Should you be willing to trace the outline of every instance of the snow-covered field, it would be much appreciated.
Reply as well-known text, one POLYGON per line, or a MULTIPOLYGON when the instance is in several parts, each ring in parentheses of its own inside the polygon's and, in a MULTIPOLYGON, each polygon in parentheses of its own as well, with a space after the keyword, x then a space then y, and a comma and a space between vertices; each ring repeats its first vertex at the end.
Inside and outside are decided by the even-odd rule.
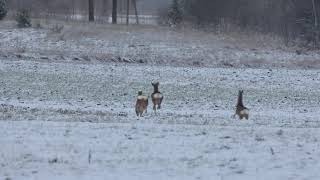
POLYGON ((320 133, 320 98, 319 94, 320 70, 288 70, 189 68, 159 66, 98 63, 57 62, 22 60, 7 60, 1 59, 0 64, 1 129, 0 134, 0 177, 14 179, 170 179, 319 179, 320 157, 319 143, 320 133), (149 113, 143 118, 136 118, 134 111, 135 97, 138 90, 142 89, 149 95, 152 91, 151 81, 157 80, 161 81, 160 90, 166 95, 161 115, 154 115, 149 106, 149 113), (250 108, 251 116, 250 121, 241 121, 232 118, 238 89, 244 89, 245 105, 250 108))
POLYGON ((112 25, 80 23, 43 20, 34 20, 34 23, 39 23, 42 28, 38 29, 33 28, 27 29, 15 29, 15 22, 7 21, 0 23, 0 57, 6 58, 35 59, 49 59, 50 61, 69 60, 77 61, 120 62, 149 64, 183 66, 213 67, 260 68, 291 68, 320 69, 320 53, 317 51, 306 51, 302 48, 296 47, 284 47, 282 38, 254 33, 237 33, 209 32, 194 30, 187 28, 176 29, 158 26, 136 26, 112 25), (297 49, 300 53, 296 53, 297 49))
POLYGON ((214 126, 164 125, 154 124, 145 124, 134 121, 128 124, 80 123, 25 121, 19 122, 5 121, 0 123, 3 130, 0 134, 1 139, 1 179, 8 177, 12 179, 46 179, 50 180, 61 179, 71 180, 84 179, 128 179, 132 180, 151 179, 258 179, 264 180, 275 179, 319 179, 319 129, 307 129, 275 128, 257 127, 251 128, 245 128, 214 126))
POLYGON ((319 53, 309 52, 299 55, 293 50, 267 45, 256 46, 249 43, 238 43, 234 40, 202 32, 161 29, 150 27, 135 27, 91 25, 98 29, 93 30, 89 27, 75 28, 66 24, 62 33, 54 33, 49 29, 15 29, 8 22, 0 23, 0 151, 0 179, 13 180, 59 179, 63 180, 90 179, 138 180, 161 179, 191 180, 195 179, 248 180, 262 179, 318 180, 320 164, 320 72, 319 53), (147 96, 152 93, 151 81, 160 81, 160 90, 164 95, 163 108, 158 115, 154 114, 150 105, 145 117, 137 119, 134 109, 137 92, 142 89, 147 96), (244 90, 244 103, 250 110, 250 120, 241 121, 232 117, 237 99, 237 94, 240 89, 244 90))

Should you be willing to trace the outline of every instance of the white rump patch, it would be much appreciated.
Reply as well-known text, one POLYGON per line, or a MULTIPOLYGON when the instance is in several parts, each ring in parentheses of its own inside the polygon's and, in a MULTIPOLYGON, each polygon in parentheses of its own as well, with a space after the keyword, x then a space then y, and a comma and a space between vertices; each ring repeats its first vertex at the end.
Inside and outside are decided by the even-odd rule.
POLYGON ((144 96, 138 96, 137 99, 140 100, 148 100, 148 97, 144 96))
POLYGON ((157 99, 160 99, 164 96, 162 94, 158 93, 156 93, 156 95, 155 93, 153 97, 157 99))
POLYGON ((247 109, 240 111, 241 116, 242 115, 246 115, 249 114, 249 111, 247 109))

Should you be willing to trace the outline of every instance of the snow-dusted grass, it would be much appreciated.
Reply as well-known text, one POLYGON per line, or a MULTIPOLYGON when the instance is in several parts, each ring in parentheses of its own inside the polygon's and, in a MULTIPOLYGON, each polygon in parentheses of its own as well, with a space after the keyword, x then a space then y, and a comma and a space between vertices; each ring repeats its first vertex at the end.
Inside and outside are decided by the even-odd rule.
POLYGON ((156 117, 150 114, 146 118, 161 123, 184 124, 210 124, 251 126, 260 125, 278 127, 282 126, 299 127, 319 127, 318 119, 320 112, 319 107, 320 103, 319 90, 320 80, 319 71, 289 70, 237 69, 190 68, 135 65, 116 65, 100 63, 77 63, 71 62, 49 63, 34 61, 9 61, 5 60, 0 62, 1 89, 0 94, 2 117, 17 120, 33 119, 54 120, 120 122, 129 122, 135 118, 134 109, 135 98, 139 89, 148 94, 152 93, 151 81, 160 81, 160 88, 165 94, 165 104, 160 116, 156 117), (245 103, 251 110, 252 120, 248 123, 239 123, 231 119, 236 101, 238 89, 244 89, 245 103))
POLYGON ((8 178, 20 180, 32 179, 64 179, 68 180, 85 179, 176 179, 247 179, 303 179, 314 180, 319 179, 319 133, 318 129, 265 128, 259 127, 249 128, 199 126, 142 124, 136 121, 126 124, 65 123, 26 121, 21 122, 3 121, 0 125, 4 130, 0 131, 0 141, 2 145, 0 153, 0 175, 2 179, 8 178))
POLYGON ((146 26, 118 26, 91 24, 63 23, 64 27, 61 33, 50 30, 55 23, 47 25, 42 29, 16 29, 8 22, 0 22, 0 145, 0 179, 24 180, 45 179, 149 179, 245 179, 319 179, 320 157, 319 145, 320 111, 320 70, 287 70, 291 68, 319 68, 319 54, 310 52, 298 56, 291 48, 278 48, 277 44, 267 43, 259 45, 258 41, 235 39, 233 37, 183 29, 177 30, 164 27, 146 26), (151 81, 160 81, 160 90, 164 95, 163 108, 158 115, 153 114, 151 105, 145 118, 137 118, 134 111, 135 100, 138 90, 143 90, 147 95, 152 93, 151 81), (238 90, 244 90, 244 103, 250 110, 250 121, 241 121, 233 118, 238 90), (228 68, 208 68, 208 67, 230 67, 228 68), (242 68, 251 66, 257 69, 242 68))
POLYGON ((206 32, 183 28, 177 29, 159 26, 146 26, 148 25, 134 26, 86 23, 66 22, 49 20, 45 21, 38 20, 43 27, 42 29, 18 29, 8 22, 0 22, 0 35, 1 41, 0 46, 1 50, 0 55, 28 59, 47 59, 51 61, 58 61, 62 59, 84 61, 121 62, 144 63, 151 64, 185 66, 220 67, 239 67, 268 68, 278 67, 295 68, 320 68, 319 60, 320 56, 318 52, 305 52, 298 48, 294 47, 290 48, 284 46, 281 39, 267 35, 263 35, 255 33, 219 32, 221 33, 206 32), (59 33, 53 30, 56 25, 65 27, 59 33), (295 50, 300 50, 302 54, 298 55, 295 50))
POLYGON ((312 70, 292 70, 191 68, 97 63, 61 62, 49 62, 2 59, 0 63, 0 119, 0 145, 0 178, 25 179, 179 179, 319 179, 318 169, 320 165, 319 156, 320 99, 319 95, 320 71, 312 70), (163 107, 159 115, 154 115, 150 106, 146 117, 138 119, 133 111, 137 91, 141 89, 148 95, 152 92, 151 81, 160 80, 160 90, 165 96, 163 107), (232 118, 238 89, 243 89, 245 105, 250 108, 250 121, 241 121, 232 118))

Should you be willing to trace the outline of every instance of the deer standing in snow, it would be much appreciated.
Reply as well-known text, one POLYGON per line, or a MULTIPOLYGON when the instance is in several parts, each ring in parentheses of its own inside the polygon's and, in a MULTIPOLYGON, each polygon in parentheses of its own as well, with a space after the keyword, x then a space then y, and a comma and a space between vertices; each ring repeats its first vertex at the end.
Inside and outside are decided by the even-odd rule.
POLYGON ((153 88, 154 86, 154 91, 151 96, 153 104, 153 109, 156 114, 156 112, 157 109, 161 109, 161 105, 163 100, 163 96, 162 94, 159 90, 159 82, 155 82, 157 83, 152 83, 153 88))
POLYGON ((143 117, 143 114, 146 113, 147 113, 148 101, 148 97, 142 94, 144 93, 141 91, 139 91, 138 94, 136 103, 136 107, 135 108, 137 116, 142 117, 143 117))
POLYGON ((233 117, 235 117, 237 114, 241 120, 244 118, 248 120, 249 118, 249 109, 244 106, 243 103, 243 90, 240 90, 238 95, 238 99, 236 107, 236 112, 233 117))

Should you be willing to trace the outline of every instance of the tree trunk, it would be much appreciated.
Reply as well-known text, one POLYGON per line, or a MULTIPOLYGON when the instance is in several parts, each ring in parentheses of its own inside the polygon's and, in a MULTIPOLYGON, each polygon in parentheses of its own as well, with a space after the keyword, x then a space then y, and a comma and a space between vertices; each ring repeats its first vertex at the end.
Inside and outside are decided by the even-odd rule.
POLYGON ((314 24, 315 28, 314 33, 315 31, 314 36, 314 43, 315 47, 318 46, 319 40, 319 34, 320 36, 318 29, 318 20, 317 9, 316 5, 315 0, 312 0, 313 9, 314 19, 314 24))
POLYGON ((112 6, 112 22, 113 24, 117 24, 117 0, 113 0, 112 3, 113 1, 112 6))
POLYGON ((282 9, 283 14, 281 18, 282 23, 283 22, 281 26, 282 34, 284 38, 284 42, 287 47, 289 44, 290 39, 289 26, 289 18, 287 9, 288 7, 287 1, 282 1, 280 5, 281 7, 281 11, 282 9))
POLYGON ((127 11, 126 24, 129 25, 129 18, 130 4, 130 0, 127 0, 127 11))
POLYGON ((72 18, 70 19, 75 19, 75 0, 72 0, 72 18))
POLYGON ((314 23, 315 27, 318 27, 318 19, 316 7, 315 0, 312 0, 313 8, 314 19, 314 23))
POLYGON ((138 10, 137 9, 136 0, 132 0, 135 11, 136 21, 137 24, 139 24, 138 10))
POLYGON ((94 0, 89 0, 89 21, 94 21, 94 0))

